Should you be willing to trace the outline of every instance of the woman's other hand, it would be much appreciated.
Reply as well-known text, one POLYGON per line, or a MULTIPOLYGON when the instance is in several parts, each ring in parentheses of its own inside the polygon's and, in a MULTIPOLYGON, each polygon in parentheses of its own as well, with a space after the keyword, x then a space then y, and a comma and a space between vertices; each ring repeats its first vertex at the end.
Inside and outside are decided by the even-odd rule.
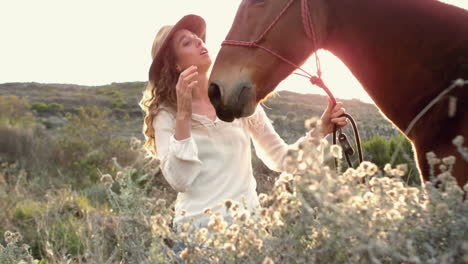
POLYGON ((196 66, 191 66, 180 73, 178 81, 176 85, 177 105, 177 119, 187 119, 191 118, 192 112, 192 89, 198 85, 197 76, 198 78, 198 71, 196 66))
POLYGON ((335 106, 333 108, 332 102, 329 98, 328 100, 328 105, 326 109, 321 118, 322 124, 322 130, 323 136, 325 136, 333 132, 334 126, 336 123, 337 128, 341 128, 347 125, 347 121, 345 116, 341 116, 346 113, 345 109, 343 107, 343 103, 341 102, 337 102, 335 106))

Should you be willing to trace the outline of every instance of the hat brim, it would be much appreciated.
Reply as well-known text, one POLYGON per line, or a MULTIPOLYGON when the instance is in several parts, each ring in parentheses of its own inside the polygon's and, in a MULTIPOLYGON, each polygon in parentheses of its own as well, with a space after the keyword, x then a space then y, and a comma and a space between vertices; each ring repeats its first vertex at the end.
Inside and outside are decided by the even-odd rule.
POLYGON ((163 54, 167 49, 171 42, 172 37, 178 30, 182 29, 186 29, 194 33, 199 37, 205 42, 206 38, 206 23, 203 18, 197 15, 190 14, 192 15, 187 15, 182 18, 176 23, 168 34, 164 41, 164 42, 153 60, 149 72, 149 80, 153 81, 159 77, 159 73, 162 66, 162 59, 163 54))

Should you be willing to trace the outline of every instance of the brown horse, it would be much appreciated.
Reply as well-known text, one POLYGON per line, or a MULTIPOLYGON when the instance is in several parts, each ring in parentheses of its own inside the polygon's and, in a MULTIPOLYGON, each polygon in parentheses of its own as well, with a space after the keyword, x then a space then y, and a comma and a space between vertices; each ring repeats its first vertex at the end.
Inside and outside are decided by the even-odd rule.
MULTIPOLYGON (((361 83, 380 109, 401 131, 405 131, 417 114, 458 78, 468 80, 468 11, 433 0, 310 0, 306 1, 282 0, 242 0, 232 27, 216 59, 210 78, 209 96, 220 118, 229 121, 252 114, 257 104, 275 89, 276 85, 296 69, 292 64, 301 65, 316 49, 327 49, 341 59, 361 83), (305 28, 308 20, 312 30, 312 39, 305 28)), ((420 171, 426 181, 429 177, 429 168, 424 154, 432 150, 440 157, 452 155, 457 158, 452 172, 461 186, 467 182, 468 168, 467 163, 451 142, 458 134, 467 138, 468 124, 467 102, 468 92, 467 85, 461 85, 444 96, 418 120, 407 135, 414 145, 420 171), (456 101, 456 111, 449 115, 448 108, 456 101)))

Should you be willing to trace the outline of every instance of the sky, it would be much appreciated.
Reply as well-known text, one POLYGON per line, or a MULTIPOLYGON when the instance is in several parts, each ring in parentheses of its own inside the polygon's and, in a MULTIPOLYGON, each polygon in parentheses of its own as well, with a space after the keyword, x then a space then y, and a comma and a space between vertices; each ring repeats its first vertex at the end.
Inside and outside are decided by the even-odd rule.
MULTIPOLYGON (((161 26, 175 23, 184 15, 192 13, 202 16, 207 21, 207 46, 213 62, 231 25, 241 0, 137 0, 131 1, 125 0, 0 0, 0 83, 16 82, 65 83, 85 85, 103 85, 115 82, 147 81, 148 71, 151 61, 151 48, 154 37, 161 26)), ((323 73, 323 78, 336 97, 346 99, 357 98, 366 102, 372 102, 359 83, 340 60, 327 51, 320 50, 319 54, 323 73)), ((278 85, 277 90, 288 90, 301 93, 314 93, 325 94, 317 87, 311 86, 307 79, 296 75, 292 75, 278 85)), ((468 9, 468 0, 444 0, 443 1, 468 9)), ((313 73, 315 63, 312 57, 304 64, 304 68, 313 73)))

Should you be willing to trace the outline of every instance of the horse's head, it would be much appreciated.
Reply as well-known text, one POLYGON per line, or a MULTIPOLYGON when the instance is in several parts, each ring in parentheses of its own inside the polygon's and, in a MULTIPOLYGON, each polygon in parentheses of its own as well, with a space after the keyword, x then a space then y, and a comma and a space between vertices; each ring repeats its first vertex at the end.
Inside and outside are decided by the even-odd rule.
POLYGON ((279 83, 295 70, 295 67, 269 52, 269 50, 297 65, 301 65, 313 51, 313 41, 307 39, 302 21, 301 10, 301 1, 287 0, 242 0, 230 31, 227 36, 227 41, 220 50, 212 70, 209 87, 209 97, 216 110, 218 117, 225 121, 231 121, 235 118, 248 116, 253 113, 258 102, 265 98, 279 83))

